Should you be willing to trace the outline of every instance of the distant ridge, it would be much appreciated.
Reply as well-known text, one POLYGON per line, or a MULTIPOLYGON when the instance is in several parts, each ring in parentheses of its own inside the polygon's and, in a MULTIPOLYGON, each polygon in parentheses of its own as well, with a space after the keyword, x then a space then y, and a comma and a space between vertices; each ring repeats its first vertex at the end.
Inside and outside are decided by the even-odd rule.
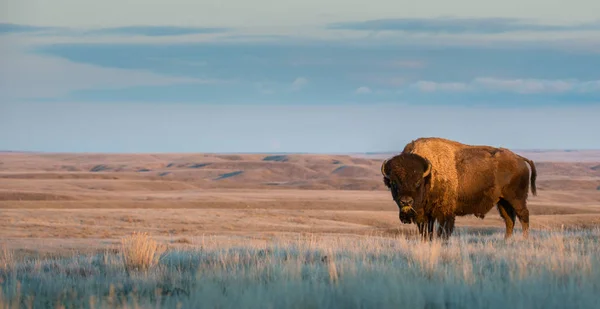
POLYGON ((43 153, 45 152, 35 151, 29 151, 13 150, 0 150, 0 153, 43 153))
MULTIPOLYGON (((2 152, 0 156, 0 179, 7 188, 11 188, 12 183, 38 180, 43 181, 56 180, 52 186, 68 186, 78 178, 90 188, 84 195, 93 194, 99 190, 114 192, 148 190, 158 191, 217 189, 233 188, 242 189, 300 189, 323 190, 387 190, 381 179, 380 168, 382 161, 390 156, 393 152, 369 152, 370 154, 336 155, 307 154, 299 155, 261 155, 187 154, 57 154, 2 152), (109 182, 105 180, 120 180, 117 182, 109 182)), ((593 190, 595 194, 600 184, 600 151, 572 152, 568 151, 532 152, 519 152, 535 162, 540 177, 539 188, 593 190)), ((6 190, 0 190, 0 201, 3 193, 7 199, 51 199, 54 195, 46 197, 39 195, 16 195, 6 190)))

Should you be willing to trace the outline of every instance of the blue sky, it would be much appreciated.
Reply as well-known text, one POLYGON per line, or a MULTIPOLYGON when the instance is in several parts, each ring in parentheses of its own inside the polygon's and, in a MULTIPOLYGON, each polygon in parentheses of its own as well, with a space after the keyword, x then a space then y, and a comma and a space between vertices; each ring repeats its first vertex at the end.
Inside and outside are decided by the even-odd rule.
POLYGON ((170 2, 142 1, 83 3, 76 1, 6 0, 0 6, 0 149, 15 150, 116 152, 332 152, 398 151, 409 141, 420 136, 441 136, 469 143, 480 143, 515 148, 600 148, 600 141, 593 132, 600 132, 600 17, 600 4, 594 1, 509 1, 482 4, 473 0, 419 2, 378 0, 370 1, 368 9, 359 1, 263 1, 193 2, 176 0, 170 2))

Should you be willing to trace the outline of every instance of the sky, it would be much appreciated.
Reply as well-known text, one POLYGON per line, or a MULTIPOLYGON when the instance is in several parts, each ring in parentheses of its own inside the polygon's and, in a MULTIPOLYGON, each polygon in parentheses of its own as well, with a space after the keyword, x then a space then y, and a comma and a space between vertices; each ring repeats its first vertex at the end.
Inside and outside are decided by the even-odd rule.
POLYGON ((410 140, 424 136, 438 136, 475 144, 483 144, 520 149, 600 149, 600 69, 600 2, 591 0, 551 1, 531 0, 523 1, 427 0, 419 2, 400 0, 342 1, 287 0, 153 1, 3 0, 0 6, 0 150, 63 152, 297 152, 330 153, 400 151, 410 140))

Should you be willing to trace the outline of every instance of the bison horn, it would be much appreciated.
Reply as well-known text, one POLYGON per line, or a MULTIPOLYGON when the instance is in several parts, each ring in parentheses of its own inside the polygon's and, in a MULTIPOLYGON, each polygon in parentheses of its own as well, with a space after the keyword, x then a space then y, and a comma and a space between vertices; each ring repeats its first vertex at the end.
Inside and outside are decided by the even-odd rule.
POLYGON ((387 174, 385 170, 385 164, 386 164, 388 160, 386 160, 388 159, 384 160, 381 166, 381 171, 382 175, 386 178, 388 178, 387 174))
POLYGON ((423 178, 427 177, 431 172, 432 166, 430 162, 427 162, 427 168, 425 172, 423 174, 423 178))

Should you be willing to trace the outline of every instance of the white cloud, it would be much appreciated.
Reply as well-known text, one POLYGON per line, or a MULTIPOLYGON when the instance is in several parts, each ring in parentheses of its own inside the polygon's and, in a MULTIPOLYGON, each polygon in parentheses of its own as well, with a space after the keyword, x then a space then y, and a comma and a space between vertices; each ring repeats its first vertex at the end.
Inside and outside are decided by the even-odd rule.
MULTIPOLYGON (((242 26, 225 22, 210 23, 182 22, 165 22, 161 19, 153 22, 137 23, 128 17, 127 22, 80 24, 45 23, 38 20, 26 22, 0 16, 0 21, 17 23, 25 25, 56 26, 65 26, 50 31, 42 36, 31 33, 19 34, 30 42, 38 44, 100 43, 109 44, 179 44, 209 42, 278 42, 310 40, 346 42, 368 46, 378 44, 404 46, 483 46, 488 47, 492 44, 503 48, 515 46, 561 48, 573 50, 598 51, 600 44, 599 30, 593 31, 564 31, 558 32, 546 31, 542 32, 526 31, 499 34, 453 33, 421 34, 399 31, 384 31, 373 37, 366 37, 361 31, 347 30, 331 30, 323 27, 332 20, 317 24, 296 24, 283 27, 274 25, 251 25, 247 23, 242 26), (108 27, 131 26, 148 26, 211 27, 226 27, 229 31, 213 33, 193 33, 173 35, 149 36, 138 33, 108 33, 101 35, 90 34, 86 31, 108 27)), ((416 59, 399 59, 395 61, 385 61, 382 65, 406 69, 417 69, 428 64, 416 59)), ((290 62, 294 65, 304 65, 306 60, 293 58, 290 62)), ((325 59, 320 62, 330 62, 332 59, 325 59)), ((309 64, 316 64, 314 60, 310 60, 309 64)))
POLYGON ((186 60, 176 59, 165 57, 148 57, 147 60, 155 61, 160 62, 166 62, 171 63, 177 65, 181 65, 197 67, 204 67, 208 65, 208 61, 192 61, 186 60))
POLYGON ((600 80, 593 80, 595 81, 591 81, 585 82, 580 84, 579 88, 580 92, 600 92, 600 80))
POLYGON ((372 91, 369 87, 363 86, 358 88, 355 91, 356 94, 368 94, 372 93, 372 91))
POLYGON ((421 81, 411 84, 410 88, 415 88, 423 92, 454 92, 477 91, 486 91, 509 92, 523 94, 550 94, 567 93, 571 92, 575 93, 596 92, 600 91, 600 80, 582 81, 570 79, 566 80, 523 79, 505 79, 486 77, 476 78, 469 82, 443 82, 421 81))
POLYGON ((442 82, 442 83, 427 81, 419 81, 411 85, 411 87, 416 88, 423 92, 433 92, 442 91, 459 92, 468 90, 468 85, 463 83, 449 82, 442 82))
POLYGON ((297 77, 292 84, 292 90, 296 90, 295 91, 302 89, 307 83, 308 85, 308 81, 306 78, 302 77, 297 77))
POLYGON ((479 88, 483 88, 488 90, 523 93, 561 93, 571 91, 573 90, 577 83, 573 81, 555 80, 524 79, 516 79, 508 80, 493 78, 478 78, 473 81, 474 85, 479 88))
POLYGON ((356 81, 366 82, 370 84, 375 84, 387 86, 398 87, 406 85, 409 81, 408 77, 398 76, 384 76, 377 74, 372 74, 357 73, 353 74, 350 74, 349 77, 356 81))
POLYGON ((364 2, 357 0, 331 0, 324 2, 319 0, 271 1, 264 0, 250 1, 241 0, 221 2, 180 0, 165 1, 153 0, 131 0, 125 1, 109 0, 99 1, 59 0, 50 1, 36 0, 3 0, 0 12, 0 20, 17 23, 68 26, 119 26, 156 24, 186 26, 194 25, 203 26, 251 27, 255 26, 278 27, 358 20, 411 17, 418 18, 449 16, 480 18, 489 17, 508 17, 581 22, 597 19, 600 3, 595 0, 571 0, 567 6, 565 1, 530 0, 526 1, 512 0, 491 2, 483 5, 478 0, 459 0, 451 1, 427 0, 416 2, 408 0, 371 0, 368 11, 364 9, 364 2), (409 5, 410 10, 402 10, 409 5))
POLYGON ((254 82, 254 86, 259 93, 267 95, 271 95, 276 93, 280 93, 290 91, 299 91, 306 87, 309 82, 308 78, 301 77, 297 77, 292 83, 288 83, 280 81, 265 80, 261 81, 254 82))
POLYGON ((38 55, 24 52, 22 48, 13 45, 7 40, 0 40, 0 68, 0 98, 7 99, 55 97, 63 96, 74 91, 89 89, 114 89, 141 86, 160 86, 185 83, 217 83, 222 81, 214 80, 207 80, 161 75, 147 71, 112 68, 107 68, 88 64, 76 63, 62 58, 38 55))
MULTIPOLYGON (((347 41, 363 44, 380 44, 442 46, 487 46, 497 44, 503 47, 519 44, 538 47, 542 44, 572 49, 597 50, 600 45, 598 31, 577 31, 547 32, 525 31, 491 36, 487 34, 456 34, 442 33, 435 35, 387 31, 377 32, 376 36, 365 37, 364 33, 351 30, 328 30, 323 26, 332 23, 403 18, 414 18, 421 19, 445 17, 461 18, 512 18, 551 24, 576 24, 597 21, 600 2, 595 0, 574 0, 567 6, 561 1, 528 0, 527 2, 508 0, 511 5, 504 1, 482 5, 476 0, 457 0, 447 4, 438 0, 426 0, 416 3, 409 0, 372 0, 369 10, 362 10, 363 4, 360 0, 331 0, 324 3, 318 0, 265 1, 259 0, 253 2, 238 0, 223 2, 218 5, 207 1, 173 0, 169 2, 154 0, 135 0, 121 1, 111 0, 88 2, 77 0, 3 0, 0 6, 0 21, 25 25, 65 27, 75 32, 33 37, 36 42, 49 44, 70 43, 99 43, 132 44, 138 43, 171 44, 216 41, 272 41, 282 39, 277 36, 299 39, 312 39, 334 41, 347 41), (77 31, 82 29, 116 27, 124 26, 222 27, 233 29, 230 33, 185 34, 173 36, 116 35, 87 35, 77 31), (409 5, 411 10, 402 12, 401 8, 409 5)), ((399 65, 404 68, 415 68, 419 61, 400 61, 399 65)))

